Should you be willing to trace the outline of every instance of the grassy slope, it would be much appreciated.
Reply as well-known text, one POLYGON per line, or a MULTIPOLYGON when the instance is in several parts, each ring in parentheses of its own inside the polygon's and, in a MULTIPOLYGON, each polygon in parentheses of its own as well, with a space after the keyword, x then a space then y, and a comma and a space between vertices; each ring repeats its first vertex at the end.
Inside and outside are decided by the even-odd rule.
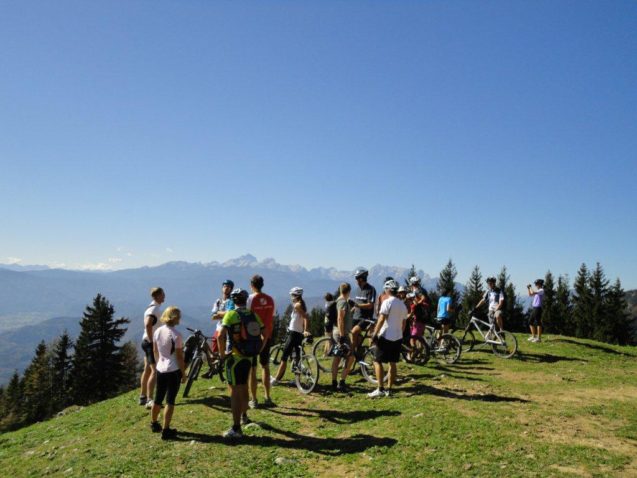
POLYGON ((135 404, 135 392, 14 432, 0 435, 0 464, 5 476, 184 476, 345 476, 537 476, 637 476, 637 350, 553 336, 541 344, 530 344, 520 335, 521 354, 516 360, 501 360, 484 351, 468 354, 455 366, 398 367, 403 378, 393 398, 374 401, 363 396, 371 388, 356 376, 350 395, 331 394, 324 390, 305 398, 289 387, 277 387, 273 395, 279 407, 251 412, 251 416, 262 427, 248 430, 242 444, 229 446, 219 436, 230 424, 226 392, 217 380, 196 382, 191 398, 178 402, 173 425, 184 432, 178 442, 166 443, 149 432, 147 412, 135 404), (282 465, 274 464, 277 457, 290 459, 282 465))

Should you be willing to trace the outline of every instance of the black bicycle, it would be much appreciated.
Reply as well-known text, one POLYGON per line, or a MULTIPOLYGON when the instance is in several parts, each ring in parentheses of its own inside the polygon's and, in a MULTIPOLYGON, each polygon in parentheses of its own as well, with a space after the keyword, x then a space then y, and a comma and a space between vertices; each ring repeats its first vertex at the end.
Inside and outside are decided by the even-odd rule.
POLYGON ((194 334, 189 336, 184 345, 184 358, 187 368, 186 372, 187 378, 183 393, 184 398, 188 397, 189 392, 193 383, 198 377, 205 359, 210 369, 202 375, 202 378, 210 379, 219 374, 220 381, 225 382, 223 371, 224 369, 224 362, 218 353, 214 353, 208 344, 212 337, 205 336, 200 330, 186 329, 194 334))
MULTIPOLYGON (((311 346, 313 342, 313 336, 305 336, 299 349, 300 356, 297 356, 297 352, 294 348, 290 357, 292 367, 288 367, 281 381, 293 381, 301 394, 308 394, 313 391, 319 379, 320 370, 318 362, 314 354, 305 352, 306 347, 311 350, 311 346)), ((275 377, 282 360, 283 352, 283 344, 277 344, 270 349, 270 371, 271 377, 275 377)))

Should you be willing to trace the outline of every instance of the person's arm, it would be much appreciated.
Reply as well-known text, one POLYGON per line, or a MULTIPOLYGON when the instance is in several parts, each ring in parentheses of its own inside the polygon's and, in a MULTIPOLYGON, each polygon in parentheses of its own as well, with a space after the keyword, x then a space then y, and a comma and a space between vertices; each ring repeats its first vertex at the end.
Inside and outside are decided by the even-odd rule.
POLYGON ((219 354, 222 359, 226 357, 226 349, 227 331, 227 327, 223 327, 221 330, 217 339, 218 343, 219 354))
POLYGON ((309 334, 309 320, 308 315, 304 309, 302 308, 300 303, 297 303, 298 309, 298 313, 300 313, 303 320, 304 328, 304 334, 309 334))
POLYGON ((158 349, 157 344, 157 342, 153 340, 153 352, 155 359, 155 363, 158 363, 160 358, 158 349))
POLYGON ((527 288, 529 297, 533 297, 531 296, 536 295, 536 292, 532 290, 532 289, 531 285, 527 285, 527 288))
POLYGON ((504 294, 500 293, 500 295, 497 310, 501 310, 504 304, 504 299, 505 301, 504 294))
POLYGON ((177 363, 180 369, 182 377, 181 378, 182 382, 186 382, 186 369, 183 350, 183 343, 180 336, 178 340, 176 351, 176 355, 177 363))
POLYGON ((346 312, 345 308, 340 308, 338 309, 337 318, 337 324, 339 332, 340 337, 345 337, 345 318, 346 312))
POLYGON ((144 320, 145 329, 148 339, 151 343, 154 342, 153 337, 153 331, 152 318, 150 318, 155 316, 147 315, 144 320))
POLYGON ((379 333, 382 328, 383 325, 387 318, 386 314, 381 313, 375 327, 373 337, 377 338, 379 333))

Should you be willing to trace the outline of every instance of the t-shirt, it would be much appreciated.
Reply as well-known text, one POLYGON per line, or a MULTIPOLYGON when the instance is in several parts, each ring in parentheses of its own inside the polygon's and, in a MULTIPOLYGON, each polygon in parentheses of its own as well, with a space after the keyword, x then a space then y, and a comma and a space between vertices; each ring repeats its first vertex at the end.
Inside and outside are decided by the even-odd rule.
POLYGON ((383 302, 390 297, 391 297, 391 294, 384 292, 378 296, 376 307, 376 314, 377 316, 380 312, 380 308, 383 302))
MULTIPOLYGON (((234 308, 225 313, 224 318, 220 322, 228 331, 228 341, 226 350, 231 350, 232 355, 241 358, 249 358, 251 357, 246 357, 239 353, 239 352, 235 346, 235 340, 239 340, 241 332, 241 318, 238 312, 234 308)), ((262 328, 262 333, 265 327, 260 317, 255 313, 256 318, 262 328)))
POLYGON ((288 328, 288 330, 300 333, 304 333, 304 323, 302 315, 296 310, 296 305, 294 305, 290 316, 290 322, 288 328))
POLYGON ((396 341, 402 339, 403 335, 403 320, 405 320, 408 312, 406 306, 399 298, 392 296, 383 302, 380 309, 380 314, 386 316, 386 319, 378 335, 389 341, 396 341))
MULTIPOLYGON (((212 308, 211 315, 212 316, 219 312, 223 312, 235 309, 235 305, 231 298, 224 299, 220 298, 214 304, 212 308)), ((223 326, 222 324, 222 320, 219 320, 216 327, 216 331, 220 332, 223 326)))
POLYGON ((328 323, 333 325, 336 324, 337 318, 337 316, 336 301, 332 300, 333 301, 327 301, 324 306, 326 320, 327 322, 328 323))
POLYGON ((351 308, 347 299, 339 298, 336 303, 337 313, 337 320, 335 323, 335 327, 338 327, 338 314, 341 311, 345 311, 344 320, 345 333, 350 334, 353 326, 352 319, 351 308))
POLYGON ((447 311, 447 306, 451 306, 452 298, 448 296, 441 296, 438 301, 438 305, 437 316, 439 318, 449 318, 450 314, 448 310, 447 311))
POLYGON ((255 312, 263 322, 268 336, 271 335, 273 328, 273 318, 275 310, 275 305, 272 297, 264 293, 254 293, 249 296, 247 303, 247 309, 255 312))
MULTIPOLYGON (((377 295, 375 288, 371 284, 367 283, 362 287, 358 287, 353 298, 357 304, 375 304, 377 295)), ((372 319, 374 315, 374 307, 364 310, 357 307, 354 311, 354 320, 368 319, 372 319)))
POLYGON ((488 307, 490 311, 496 310, 499 304, 500 300, 504 300, 504 294, 499 288, 494 288, 494 289, 486 291, 482 299, 488 301, 489 307, 488 307))
POLYGON ((159 360, 157 361, 156 368, 158 372, 165 373, 172 372, 180 369, 177 361, 176 354, 176 349, 183 349, 183 339, 181 333, 173 327, 167 325, 163 325, 156 330, 153 335, 153 339, 157 347, 159 355, 159 360))
POLYGON ((153 300, 149 305, 146 310, 144 314, 144 327, 143 340, 147 340, 150 341, 146 331, 146 318, 151 316, 151 323, 154 327, 161 316, 160 304, 153 300))
POLYGON ((542 307, 544 292, 543 288, 537 291, 535 295, 533 295, 532 308, 537 308, 542 307))

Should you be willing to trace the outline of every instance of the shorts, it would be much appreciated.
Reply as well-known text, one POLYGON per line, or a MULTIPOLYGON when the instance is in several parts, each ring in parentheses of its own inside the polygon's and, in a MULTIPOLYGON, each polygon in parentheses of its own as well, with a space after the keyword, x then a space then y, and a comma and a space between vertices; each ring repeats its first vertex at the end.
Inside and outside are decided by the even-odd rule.
POLYGON ((141 346, 142 350, 143 350, 147 365, 153 365, 156 363, 154 355, 153 346, 153 344, 149 341, 147 339, 143 339, 141 346))
POLYGON ((283 361, 287 361, 291 355, 293 350, 296 350, 297 357, 300 357, 300 348, 302 344, 303 338, 303 334, 298 332, 293 331, 289 331, 283 349, 283 353, 281 359, 283 361))
POLYGON ((213 354, 217 354, 219 353, 218 342, 218 335, 219 335, 218 331, 215 331, 211 339, 211 350, 213 354))
POLYGON ((425 324, 420 322, 414 321, 411 326, 410 331, 410 335, 413 336, 417 336, 421 337, 425 334, 424 333, 426 327, 425 324))
POLYGON ((488 314, 489 323, 493 324, 495 320, 502 317, 502 311, 500 310, 490 310, 489 309, 488 314))
POLYGON ((325 321, 324 324, 324 330, 326 335, 331 335, 334 328, 334 323, 329 321, 325 321))
MULTIPOLYGON (((270 338, 266 340, 262 350, 259 355, 259 362, 261 366, 265 367, 269 367, 270 357, 270 352, 272 340, 270 338)), ((251 366, 256 367, 256 359, 251 366)))
POLYGON ((154 403, 161 406, 165 397, 166 399, 166 405, 174 405, 180 386, 182 375, 180 370, 175 371, 162 373, 163 372, 157 372, 156 390, 155 393, 154 403))
POLYGON ((439 325, 444 325, 451 324, 452 320, 450 317, 437 317, 435 320, 435 322, 439 325))
POLYGON ((234 386, 247 384, 248 377, 254 361, 254 358, 238 357, 234 355, 230 355, 225 359, 226 377, 229 385, 234 386))
POLYGON ((542 326, 542 307, 533 307, 530 314, 529 323, 532 326, 542 326))
POLYGON ((366 331, 372 323, 370 322, 371 318, 362 318, 358 319, 354 319, 353 322, 353 327, 359 327, 361 331, 366 331))
POLYGON ((376 344, 374 362, 383 363, 395 363, 399 361, 402 344, 402 340, 392 341, 387 340, 383 337, 379 337, 376 344))

